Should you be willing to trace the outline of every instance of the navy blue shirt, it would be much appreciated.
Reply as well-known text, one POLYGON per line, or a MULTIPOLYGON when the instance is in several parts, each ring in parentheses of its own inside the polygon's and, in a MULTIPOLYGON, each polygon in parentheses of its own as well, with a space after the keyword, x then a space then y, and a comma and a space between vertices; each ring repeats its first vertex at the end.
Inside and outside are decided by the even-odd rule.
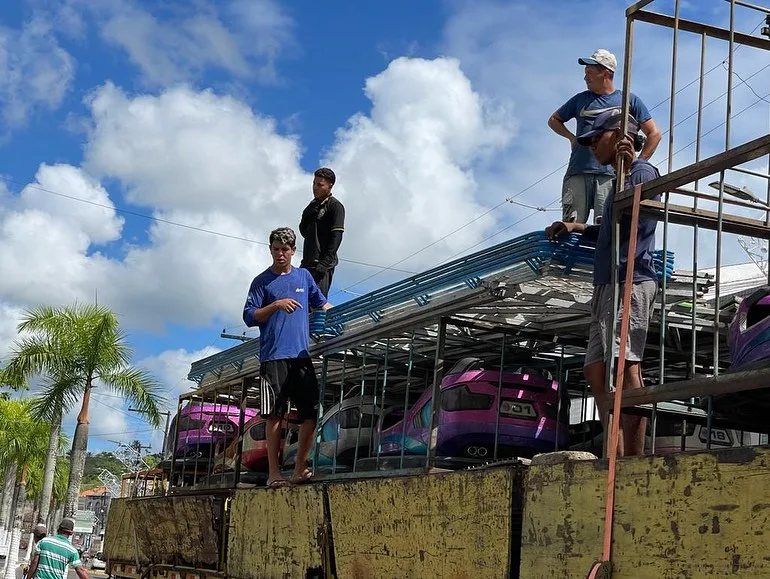
MULTIPOLYGON (((587 226, 585 233, 587 237, 596 239, 594 266, 594 285, 610 284, 612 263, 612 211, 615 188, 613 184, 612 192, 607 196, 600 225, 587 226)), ((649 280, 656 280, 657 276, 652 261, 657 221, 640 217, 638 227, 633 279, 634 283, 649 280)), ((660 176, 658 170, 649 162, 638 159, 632 163, 625 185, 626 189, 654 179, 660 176)), ((620 264, 618 278, 621 283, 625 280, 627 259, 631 225, 631 214, 623 214, 620 223, 620 264)), ((659 194, 655 199, 660 200, 659 194)))
POLYGON ((269 268, 253 279, 244 307, 243 314, 244 321, 248 327, 258 326, 260 331, 260 361, 301 358, 309 358, 309 305, 315 308, 322 308, 327 302, 310 273, 304 269, 292 267, 291 272, 284 274, 275 274, 269 268), (292 298, 302 305, 302 309, 297 309, 290 313, 279 310, 275 312, 263 323, 259 323, 254 317, 255 310, 267 306, 276 301, 285 298, 292 298))
MULTIPOLYGON (((591 130, 596 116, 609 109, 622 107, 622 94, 619 90, 607 95, 599 95, 587 90, 575 95, 557 110, 558 117, 565 123, 573 118, 577 119, 575 135, 579 136, 591 130)), ((565 177, 581 174, 595 174, 614 175, 614 168, 610 165, 603 165, 598 162, 589 147, 574 143, 565 177)), ((640 124, 652 118, 644 103, 635 95, 631 92, 630 99, 630 113, 640 124)))

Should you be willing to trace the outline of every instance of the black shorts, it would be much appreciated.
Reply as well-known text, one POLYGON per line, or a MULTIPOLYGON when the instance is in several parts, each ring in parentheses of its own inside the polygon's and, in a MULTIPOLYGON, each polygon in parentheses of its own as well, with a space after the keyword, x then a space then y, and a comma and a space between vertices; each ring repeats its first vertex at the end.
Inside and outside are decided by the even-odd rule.
POLYGON ((297 409, 297 417, 300 422, 310 419, 316 419, 319 400, 319 386, 311 358, 296 358, 292 359, 271 360, 262 362, 260 366, 260 415, 264 418, 282 418, 288 412, 290 398, 297 409))

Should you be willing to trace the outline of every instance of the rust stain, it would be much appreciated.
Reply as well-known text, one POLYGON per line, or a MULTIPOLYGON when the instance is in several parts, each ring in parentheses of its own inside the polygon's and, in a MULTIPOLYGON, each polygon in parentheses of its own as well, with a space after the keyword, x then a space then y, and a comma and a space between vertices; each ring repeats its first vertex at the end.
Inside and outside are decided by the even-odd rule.
POLYGON ((711 530, 712 534, 718 534, 720 531, 720 524, 719 517, 715 515, 712 519, 712 526, 711 530))
POLYGON ((712 510, 713 510, 721 512, 733 511, 739 508, 739 505, 735 504, 722 504, 718 505, 711 506, 712 510))

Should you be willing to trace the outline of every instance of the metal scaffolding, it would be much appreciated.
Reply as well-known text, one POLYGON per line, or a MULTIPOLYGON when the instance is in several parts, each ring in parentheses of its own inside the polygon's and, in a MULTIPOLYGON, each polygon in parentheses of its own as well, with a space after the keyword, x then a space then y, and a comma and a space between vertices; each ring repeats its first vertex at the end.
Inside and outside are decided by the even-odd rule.
MULTIPOLYGON (((724 28, 684 19, 680 17, 680 0, 675 0, 673 15, 659 14, 645 9, 656 0, 643 0, 627 8, 623 89, 623 133, 626 132, 632 82, 635 24, 642 22, 671 29, 671 72, 669 105, 668 174, 623 192, 625 169, 621 161, 619 166, 613 218, 615 254, 614 258, 615 304, 619 303, 619 237, 621 216, 631 214, 632 230, 627 259, 628 267, 623 298, 623 315, 618 317, 616 306, 616 322, 620 323, 620 352, 616 370, 610 368, 608 375, 610 388, 615 387, 614 406, 611 413, 607 453, 610 458, 602 558, 592 567, 589 577, 610 577, 611 561, 615 471, 621 410, 645 404, 652 404, 652 431, 656 432, 656 404, 673 400, 705 400, 707 411, 707 447, 711 447, 713 420, 713 396, 767 387, 770 367, 726 373, 730 360, 725 347, 727 328, 731 316, 726 315, 722 284, 723 244, 725 233, 761 240, 770 240, 770 179, 767 174, 749 170, 740 165, 770 154, 770 134, 733 147, 731 129, 736 46, 741 45, 770 51, 770 40, 736 31, 735 10, 737 5, 770 15, 769 9, 738 0, 728 0, 723 4, 729 11, 729 28, 724 28), (625 346, 630 314, 630 286, 634 257, 636 223, 640 217, 662 221, 664 253, 667 248, 671 225, 684 225, 693 227, 693 271, 697 271, 706 247, 698 241, 702 229, 716 232, 713 257, 715 265, 710 327, 698 328, 696 303, 697 287, 692 285, 693 306, 691 314, 690 371, 686 379, 668 376, 666 364, 669 324, 665 307, 658 330, 660 349, 658 382, 641 389, 624 391, 625 346), (680 32, 700 35, 700 62, 695 163, 673 171, 676 118, 676 79, 680 32), (726 93, 723 152, 701 160, 704 72, 706 37, 728 42, 726 93), (768 192, 765 204, 745 195, 736 195, 735 188, 726 183, 725 176, 730 171, 752 174, 768 180, 768 192), (706 194, 699 189, 701 181, 716 174, 718 180, 710 185, 718 189, 718 196, 706 194), (733 212, 736 207, 750 208, 765 216, 760 219, 747 217, 733 212), (710 339, 711 356, 700 356, 698 345, 710 339), (673 194, 687 198, 683 205, 670 202, 673 194), (702 208, 698 202, 716 203, 716 210, 702 208)), ((668 285, 664 277, 661 287, 661 304, 667 303, 668 285)))

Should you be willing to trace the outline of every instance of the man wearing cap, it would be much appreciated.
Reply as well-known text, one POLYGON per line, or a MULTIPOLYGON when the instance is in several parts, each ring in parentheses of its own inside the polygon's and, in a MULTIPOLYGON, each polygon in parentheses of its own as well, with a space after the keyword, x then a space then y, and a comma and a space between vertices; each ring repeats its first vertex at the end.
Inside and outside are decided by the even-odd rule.
MULTIPOLYGON (((612 210, 614 195, 614 185, 607 195, 602 219, 599 225, 587 225, 583 223, 563 221, 555 222, 545 230, 552 239, 574 232, 596 240, 594 264, 594 286, 591 304, 591 321, 584 365, 584 372, 599 410, 603 426, 607 427, 607 417, 612 399, 607 391, 606 376, 606 365, 619 351, 619 324, 621 313, 617 314, 615 343, 611 349, 609 345, 614 318, 614 301, 611 266, 612 260, 612 210)), ((649 323, 657 290, 657 277, 652 261, 657 221, 639 217, 637 243, 634 261, 629 334, 627 342, 624 388, 642 388, 641 366, 649 323)), ((600 164, 616 165, 618 155, 623 155, 625 167, 630 165, 624 188, 628 188, 660 177, 657 169, 648 161, 635 158, 635 152, 642 148, 639 134, 639 124, 633 117, 629 117, 627 138, 621 135, 622 109, 618 108, 598 114, 592 128, 578 137, 580 144, 587 147, 600 164)), ((636 416, 623 415, 622 419, 618 455, 644 454, 646 420, 636 416)), ((623 214, 620 224, 620 247, 618 279, 622 296, 631 227, 631 215, 623 214)))
MULTIPOLYGON (((41 540, 47 536, 47 527, 43 524, 37 524, 32 531, 33 539, 32 548, 41 540)), ((25 566, 22 573, 22 578, 25 579, 30 577, 29 572, 29 566, 25 566)))
MULTIPOLYGON (((614 74, 617 67, 617 61, 614 55, 605 49, 598 49, 589 57, 578 58, 578 63, 585 66, 584 79, 588 90, 576 94, 551 115, 547 123, 553 131, 569 140, 571 145, 571 153, 562 188, 562 219, 567 222, 588 223, 589 215, 593 208, 593 223, 600 223, 604 202, 612 186, 614 171, 611 165, 599 162, 591 153, 588 147, 578 143, 575 135, 564 124, 573 118, 576 118, 576 134, 583 134, 590 130, 597 115, 610 109, 622 107, 622 92, 614 88, 614 74)), ((640 154, 640 159, 649 160, 655 151, 661 138, 659 130, 643 102, 633 92, 630 96, 630 113, 637 120, 646 140, 640 154)))
POLYGON ((74 520, 70 518, 64 518, 59 525, 56 535, 42 538, 34 547, 34 555, 30 565, 28 577, 32 579, 61 579, 66 578, 68 566, 73 568, 80 579, 88 579, 88 574, 83 567, 78 551, 70 542, 70 538, 74 531, 74 520))

